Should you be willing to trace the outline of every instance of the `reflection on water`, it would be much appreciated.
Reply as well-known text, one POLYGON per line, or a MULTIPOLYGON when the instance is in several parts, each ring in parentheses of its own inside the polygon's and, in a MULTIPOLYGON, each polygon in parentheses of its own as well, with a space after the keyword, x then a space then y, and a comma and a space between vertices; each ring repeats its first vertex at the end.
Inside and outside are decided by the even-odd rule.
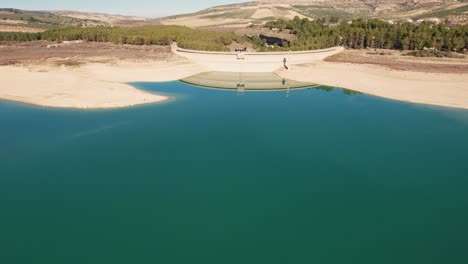
MULTIPOLYGON (((244 96, 236 96, 237 83, 229 90, 202 89, 180 82, 162 83, 132 83, 136 88, 176 98, 170 103, 106 110, 89 110, 51 109, 6 102, 0 104, 0 264, 59 264, 106 263, 119 264, 138 263, 269 264, 302 263, 417 264, 466 263, 468 238, 468 176, 468 137, 468 111, 412 104, 363 95, 348 96, 338 88, 319 86, 291 91, 291 96, 285 100, 286 89, 276 92, 246 92, 244 96)), ((239 89, 250 89, 254 83, 243 73, 239 89)), ((289 81, 276 78, 276 85, 285 86, 289 81)))
MULTIPOLYGON (((181 82, 200 87, 205 88, 237 91, 237 93, 241 95, 248 91, 279 91, 286 90, 286 96, 289 96, 290 90, 303 89, 309 88, 320 89, 328 92, 336 89, 332 87, 318 85, 316 84, 286 79, 279 76, 273 73, 245 73, 223 72, 205 72, 180 80, 181 82)), ((350 95, 358 93, 350 90, 342 90, 345 94, 350 95)))
POLYGON ((331 92, 338 89, 342 91, 344 95, 349 95, 362 94, 361 92, 345 89, 341 88, 326 86, 315 86, 312 88, 319 90, 321 90, 327 92, 331 92))
POLYGON ((301 82, 285 79, 273 73, 244 73, 222 72, 205 72, 186 78, 180 81, 193 85, 208 88, 231 90, 236 90, 239 92, 250 91, 248 90, 257 91, 263 91, 282 90, 306 88, 315 86, 317 85, 311 83, 301 82))

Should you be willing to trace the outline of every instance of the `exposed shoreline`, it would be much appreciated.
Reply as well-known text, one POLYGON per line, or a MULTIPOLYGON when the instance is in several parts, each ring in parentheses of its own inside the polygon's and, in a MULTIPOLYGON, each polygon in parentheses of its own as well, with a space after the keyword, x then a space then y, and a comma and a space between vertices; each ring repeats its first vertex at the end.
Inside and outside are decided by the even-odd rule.
POLYGON ((178 62, 172 63, 154 62, 156 63, 122 63, 115 65, 90 63, 77 67, 38 65, 27 68, 19 66, 0 66, 1 87, 0 85, 0 99, 47 107, 87 109, 118 108, 167 101, 169 97, 137 89, 127 83, 134 82, 161 82, 178 80, 198 73, 204 69, 192 64, 178 62))
MULTIPOLYGON (((192 63, 175 55, 171 55, 169 50, 150 51, 128 48, 132 50, 118 50, 117 54, 123 54, 131 58, 139 54, 148 54, 155 57, 145 61, 137 61, 126 58, 106 57, 86 57, 78 58, 70 57, 28 61, 29 65, 23 66, 18 63, 14 65, 0 66, 0 99, 48 107, 60 107, 86 109, 127 107, 142 104, 164 102, 168 97, 140 90, 127 83, 134 82, 163 82, 179 80, 202 72, 211 71, 208 67, 192 63), (57 66, 63 62, 66 66, 57 66)), ((468 72, 447 73, 439 72, 424 72, 420 69, 408 70, 392 69, 384 65, 321 61, 309 64, 291 65, 289 70, 284 69, 276 71, 278 75, 291 80, 344 88, 376 96, 416 103, 468 109, 468 72)), ((23 60, 20 56, 32 55, 24 53, 32 49, 23 49, 13 57, 8 59, 23 60)), ((43 48, 38 49, 41 53, 48 52, 55 56, 56 51, 43 48)), ((457 64, 464 65, 468 60, 458 60, 457 64)), ((120 47, 110 46, 110 52, 120 47)), ((378 61, 381 56, 373 58, 378 61)))
POLYGON ((425 73, 421 72, 390 70, 392 69, 376 65, 358 64, 325 62, 318 63, 292 66, 289 71, 282 70, 275 72, 282 77, 298 81, 311 82, 328 86, 334 86, 385 98, 415 103, 457 108, 468 109, 468 74, 425 73))

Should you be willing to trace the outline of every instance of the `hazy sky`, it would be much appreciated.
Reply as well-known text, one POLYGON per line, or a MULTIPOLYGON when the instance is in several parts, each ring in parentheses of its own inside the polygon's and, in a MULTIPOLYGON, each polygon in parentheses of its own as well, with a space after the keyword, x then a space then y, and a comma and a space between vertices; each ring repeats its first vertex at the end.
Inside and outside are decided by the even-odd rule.
POLYGON ((45 0, 0 0, 0 8, 13 8, 35 10, 65 10, 88 11, 117 14, 134 15, 152 17, 164 16, 197 11, 209 7, 217 5, 229 4, 239 2, 248 2, 245 0, 130 0, 45 0))

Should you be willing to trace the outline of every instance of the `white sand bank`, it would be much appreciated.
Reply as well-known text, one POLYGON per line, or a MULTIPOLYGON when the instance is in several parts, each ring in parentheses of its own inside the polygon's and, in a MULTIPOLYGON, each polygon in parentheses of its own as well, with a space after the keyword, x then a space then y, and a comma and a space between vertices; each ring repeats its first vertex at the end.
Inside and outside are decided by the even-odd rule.
MULTIPOLYGON (((173 62, 158 62, 138 63, 122 62, 114 65, 104 64, 88 64, 78 67, 61 67, 39 64, 25 68, 17 66, 0 66, 0 99, 16 101, 43 106, 81 108, 106 108, 121 107, 165 101, 167 97, 139 90, 125 83, 128 82, 159 82, 179 80, 199 73, 209 71, 209 67, 191 63, 177 61, 173 62)), ((448 74, 415 72, 391 70, 383 66, 326 62, 317 62, 311 64, 290 66, 290 70, 280 70, 276 72, 281 76, 293 80, 345 88, 373 95, 404 101, 468 109, 468 74, 448 74)))
POLYGON ((196 74, 204 70, 200 67, 192 64, 160 62, 156 63, 124 63, 116 65, 98 64, 89 64, 79 67, 59 67, 42 65, 25 68, 17 66, 6 66, 0 67, 0 99, 4 99, 42 106, 55 107, 84 108, 112 108, 130 106, 140 104, 160 102, 168 99, 167 97, 139 90, 125 83, 128 82, 159 82, 176 80, 196 74))
POLYGON ((468 74, 454 74, 430 73, 403 71, 392 70, 382 66, 342 63, 321 62, 311 64, 291 66, 289 71, 285 70, 276 71, 282 77, 298 81, 309 82, 330 86, 340 87, 373 95, 402 101, 468 109, 468 74))

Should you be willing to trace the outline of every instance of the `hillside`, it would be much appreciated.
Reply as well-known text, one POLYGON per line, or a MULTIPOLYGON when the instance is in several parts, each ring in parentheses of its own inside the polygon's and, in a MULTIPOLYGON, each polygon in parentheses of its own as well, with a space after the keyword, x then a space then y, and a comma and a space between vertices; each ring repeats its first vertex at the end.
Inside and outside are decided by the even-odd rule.
POLYGON ((158 19, 151 19, 139 17, 94 13, 71 11, 31 11, 8 8, 0 8, 0 31, 15 32, 41 32, 46 30, 74 26, 88 27, 101 26, 125 26, 129 27, 161 24, 170 25, 181 25, 196 28, 244 28, 250 25, 260 25, 279 18, 290 19, 296 17, 314 19, 323 17, 327 18, 336 17, 343 19, 364 18, 380 18, 388 20, 410 19, 423 19, 434 18, 445 19, 454 24, 468 24, 468 0, 453 1, 445 0, 336 0, 332 1, 322 0, 260 0, 251 2, 212 7, 195 13, 179 15, 158 19))
POLYGON ((336 0, 332 1, 320 0, 286 0, 282 1, 272 0, 258 0, 260 1, 214 7, 194 13, 190 14, 167 17, 162 20, 162 24, 175 25, 181 25, 193 27, 210 27, 214 26, 235 27, 244 27, 251 24, 262 24, 273 19, 283 18, 290 19, 296 16, 303 18, 314 19, 324 17, 338 17, 344 19, 349 19, 361 17, 367 18, 367 17, 388 19, 419 18, 436 16, 441 19, 447 18, 455 23, 463 24, 468 22, 468 1, 462 0, 465 2, 441 0, 336 0))
POLYGON ((129 16, 109 14, 97 13, 85 12, 71 11, 65 10, 63 11, 52 11, 50 12, 59 16, 74 18, 84 20, 88 20, 97 21, 111 25, 119 24, 123 21, 134 22, 139 22, 151 20, 143 17, 129 16))
POLYGON ((158 20, 139 17, 135 17, 94 13, 71 11, 33 11, 8 8, 0 8, 0 31, 17 32, 41 32, 46 30, 66 27, 71 26, 91 27, 100 26, 123 25, 127 25, 131 26, 136 25, 150 25, 159 24, 158 20))
POLYGON ((7 8, 0 8, 0 31, 36 32, 44 31, 45 30, 68 26, 92 26, 107 25, 107 23, 96 19, 84 18, 80 18, 65 16, 46 11, 32 11, 7 8))

